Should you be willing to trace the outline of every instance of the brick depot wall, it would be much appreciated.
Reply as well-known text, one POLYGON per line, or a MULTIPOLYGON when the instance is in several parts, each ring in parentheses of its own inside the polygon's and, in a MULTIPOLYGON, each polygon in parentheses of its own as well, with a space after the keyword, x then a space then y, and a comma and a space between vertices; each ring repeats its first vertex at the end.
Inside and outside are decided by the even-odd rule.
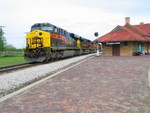
POLYGON ((150 42, 148 42, 148 52, 150 55, 150 42))
MULTIPOLYGON (((133 53, 135 46, 136 48, 139 42, 128 42, 128 46, 124 46, 124 42, 121 42, 120 45, 120 56, 133 56, 133 53)), ((106 46, 106 43, 103 43, 103 56, 112 56, 112 45, 106 46)), ((150 42, 143 42, 142 44, 144 47, 144 51, 146 54, 150 54, 150 42)))
POLYGON ((150 42, 145 42, 143 43, 144 49, 144 53, 149 54, 150 54, 150 42))
POLYGON ((120 56, 132 56, 133 54, 133 42, 128 42, 128 46, 124 46, 124 42, 121 42, 120 47, 120 56))
POLYGON ((102 49, 103 47, 102 53, 103 51, 103 56, 112 56, 112 46, 111 45, 107 46, 106 47, 106 43, 102 43, 102 49))
MULTIPOLYGON (((124 46, 124 44, 125 43, 121 42, 120 47, 120 56, 132 56, 133 54, 133 48, 132 50, 133 46, 132 48, 133 44, 132 42, 128 42, 128 46, 124 46)), ((106 43, 102 43, 103 45, 103 56, 112 56, 112 45, 106 46, 106 43)))

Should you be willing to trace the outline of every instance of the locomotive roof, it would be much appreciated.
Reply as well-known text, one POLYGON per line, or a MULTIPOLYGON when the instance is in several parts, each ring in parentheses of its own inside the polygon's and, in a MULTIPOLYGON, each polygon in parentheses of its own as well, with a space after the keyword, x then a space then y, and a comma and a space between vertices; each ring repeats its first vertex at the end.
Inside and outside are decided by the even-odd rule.
POLYGON ((52 26, 63 30, 66 31, 66 30, 52 24, 47 22, 43 23, 36 23, 31 27, 37 27, 48 26, 52 26))
POLYGON ((43 25, 44 26, 54 26, 52 24, 48 23, 34 23, 36 24, 32 25, 32 27, 39 27, 43 25))
MULTIPOLYGON (((66 31, 66 30, 63 29, 52 24, 47 22, 43 23, 36 23, 30 27, 37 27, 48 26, 52 26, 63 30, 66 31)), ((67 31, 69 33, 72 38, 74 38, 84 40, 91 41, 91 40, 84 38, 76 34, 72 33, 71 33, 67 31)))

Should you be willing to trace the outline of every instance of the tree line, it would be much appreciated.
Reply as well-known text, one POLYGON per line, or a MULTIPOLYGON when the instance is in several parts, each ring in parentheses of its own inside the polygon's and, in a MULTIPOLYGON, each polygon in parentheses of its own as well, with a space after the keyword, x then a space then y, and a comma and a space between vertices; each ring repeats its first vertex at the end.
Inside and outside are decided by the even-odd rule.
POLYGON ((6 39, 4 36, 4 32, 2 28, 0 28, 0 52, 9 51, 16 51, 17 50, 13 45, 9 44, 7 44, 6 39))

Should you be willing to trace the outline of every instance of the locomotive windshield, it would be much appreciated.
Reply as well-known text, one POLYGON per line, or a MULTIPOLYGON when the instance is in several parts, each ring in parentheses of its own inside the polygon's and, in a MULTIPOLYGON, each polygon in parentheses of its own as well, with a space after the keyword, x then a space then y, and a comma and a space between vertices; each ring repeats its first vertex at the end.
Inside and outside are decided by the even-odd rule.
POLYGON ((31 27, 31 31, 38 30, 47 31, 48 32, 52 32, 53 30, 53 26, 51 24, 47 23, 38 23, 40 24, 35 24, 31 27))

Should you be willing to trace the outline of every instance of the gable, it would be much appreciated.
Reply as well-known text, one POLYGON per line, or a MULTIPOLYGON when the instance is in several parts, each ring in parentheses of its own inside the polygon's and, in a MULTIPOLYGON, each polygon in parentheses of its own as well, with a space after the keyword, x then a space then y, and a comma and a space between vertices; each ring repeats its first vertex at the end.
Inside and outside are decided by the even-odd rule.
POLYGON ((114 28, 111 32, 121 32, 126 31, 120 26, 118 26, 114 28))

